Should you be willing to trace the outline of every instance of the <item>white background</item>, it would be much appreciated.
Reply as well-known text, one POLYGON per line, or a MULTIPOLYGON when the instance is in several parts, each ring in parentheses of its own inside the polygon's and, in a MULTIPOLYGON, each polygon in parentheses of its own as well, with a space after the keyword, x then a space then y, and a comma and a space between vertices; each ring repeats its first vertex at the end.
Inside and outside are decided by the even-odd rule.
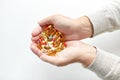
MULTIPOLYGON (((31 36, 31 32, 34 28, 38 26, 37 21, 41 20, 41 19, 50 15, 57 14, 62 14, 69 17, 76 18, 81 16, 96 9, 106 1, 102 0, 0 0, 0 80, 100 80, 94 73, 87 69, 85 69, 81 66, 82 65, 77 63, 73 64, 63 67, 57 67, 47 63, 43 62, 37 57, 33 54, 29 48, 31 42, 30 40, 31 36)), ((120 45, 120 40, 119 35, 120 37, 120 31, 113 31, 115 32, 102 34, 92 39, 87 39, 82 41, 84 41, 99 47, 107 51, 112 52, 116 54, 120 53, 120 49, 119 51, 120 45)))

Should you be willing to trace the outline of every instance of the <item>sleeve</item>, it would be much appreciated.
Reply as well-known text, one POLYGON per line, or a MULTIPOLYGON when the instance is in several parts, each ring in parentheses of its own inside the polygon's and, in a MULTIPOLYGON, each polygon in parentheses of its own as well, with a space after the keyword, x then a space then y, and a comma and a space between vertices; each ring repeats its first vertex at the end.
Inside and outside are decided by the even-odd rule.
POLYGON ((105 80, 120 80, 120 57, 114 55, 110 53, 104 51, 98 48, 97 49, 97 55, 95 59, 87 68, 94 72, 101 78, 105 80))
POLYGON ((112 31, 116 29, 119 29, 120 27, 120 0, 110 0, 106 5, 102 6, 101 7, 101 8, 94 12, 86 15, 90 20, 93 26, 94 31, 94 35, 96 35, 106 31, 112 31))
MULTIPOLYGON (((119 29, 120 27, 120 0, 109 0, 110 2, 106 5, 102 7, 102 8, 95 12, 87 15, 91 22, 93 26, 94 31, 94 35, 96 35, 106 31, 112 31, 116 29, 119 29)), ((120 80, 120 57, 119 57, 108 52, 102 50, 98 48, 97 49, 97 54, 95 59, 94 60, 87 68, 94 72, 101 78, 105 80, 120 80)))

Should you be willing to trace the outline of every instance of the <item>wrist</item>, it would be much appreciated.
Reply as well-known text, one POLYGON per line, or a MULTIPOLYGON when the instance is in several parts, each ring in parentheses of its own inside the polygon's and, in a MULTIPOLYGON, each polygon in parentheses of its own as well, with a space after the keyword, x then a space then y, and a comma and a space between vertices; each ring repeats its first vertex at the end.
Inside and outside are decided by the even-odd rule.
POLYGON ((83 58, 79 61, 81 62, 83 66, 87 67, 88 66, 93 62, 96 57, 97 53, 96 55, 97 51, 96 48, 93 46, 92 46, 87 49, 85 50, 87 50, 85 54, 84 52, 83 58))
POLYGON ((92 24, 90 20, 87 16, 83 16, 81 17, 76 19, 77 25, 78 28, 80 28, 76 30, 79 30, 78 33, 80 36, 80 38, 84 39, 85 38, 92 37, 94 33, 93 25, 92 24))

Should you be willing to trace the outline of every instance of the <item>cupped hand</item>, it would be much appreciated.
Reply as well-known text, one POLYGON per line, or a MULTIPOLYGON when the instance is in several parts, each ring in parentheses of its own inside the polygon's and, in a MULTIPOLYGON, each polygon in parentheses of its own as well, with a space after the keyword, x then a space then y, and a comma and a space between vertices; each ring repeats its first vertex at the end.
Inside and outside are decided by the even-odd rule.
POLYGON ((61 32, 65 35, 65 40, 68 41, 74 40, 78 40, 90 37, 92 36, 93 29, 92 31, 92 26, 88 18, 84 16, 77 19, 73 19, 68 17, 66 17, 62 15, 52 15, 54 16, 50 16, 46 18, 45 18, 38 22, 39 26, 35 29, 33 30, 32 35, 32 41, 36 41, 39 37, 39 34, 42 32, 43 28, 48 26, 49 25, 54 25, 55 29, 56 29, 61 32))
POLYGON ((42 60, 46 62, 50 63, 57 66, 63 66, 67 65, 71 63, 77 62, 81 63, 86 66, 88 66, 94 59, 96 55, 96 49, 92 46, 84 43, 80 41, 68 41, 66 42, 67 46, 65 49, 60 52, 58 52, 56 56, 49 56, 44 53, 36 47, 37 44, 33 42, 31 45, 31 49, 33 52, 34 53, 42 60))

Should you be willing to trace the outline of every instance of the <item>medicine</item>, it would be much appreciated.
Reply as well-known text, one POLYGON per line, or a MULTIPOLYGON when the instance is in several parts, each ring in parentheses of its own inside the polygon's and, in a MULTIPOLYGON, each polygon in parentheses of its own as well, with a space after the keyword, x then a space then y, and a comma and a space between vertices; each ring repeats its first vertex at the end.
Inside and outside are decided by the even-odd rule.
POLYGON ((55 29, 53 25, 50 25, 44 29, 43 28, 43 32, 39 35, 38 45, 36 46, 42 51, 44 52, 42 53, 45 53, 50 56, 54 56, 58 53, 56 52, 59 52, 65 48, 67 46, 65 42, 64 35, 62 33, 55 29))

